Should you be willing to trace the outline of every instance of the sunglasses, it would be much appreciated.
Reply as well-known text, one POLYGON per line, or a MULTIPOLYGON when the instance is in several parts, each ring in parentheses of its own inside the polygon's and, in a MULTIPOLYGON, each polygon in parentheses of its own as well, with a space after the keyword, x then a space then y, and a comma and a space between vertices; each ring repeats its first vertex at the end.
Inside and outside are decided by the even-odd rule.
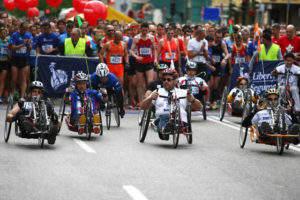
POLYGON ((247 86, 249 84, 245 83, 247 84, 238 84, 242 86, 247 86))
POLYGON ((167 34, 171 35, 175 34, 173 32, 168 32, 167 34))
POLYGON ((166 81, 170 82, 175 79, 168 78, 164 78, 162 79, 164 83, 166 81))
POLYGON ((114 30, 112 29, 110 30, 107 31, 109 32, 114 32, 114 30))
POLYGON ((278 101, 278 98, 268 98, 267 97, 268 101, 274 101, 272 100, 277 101, 278 101))

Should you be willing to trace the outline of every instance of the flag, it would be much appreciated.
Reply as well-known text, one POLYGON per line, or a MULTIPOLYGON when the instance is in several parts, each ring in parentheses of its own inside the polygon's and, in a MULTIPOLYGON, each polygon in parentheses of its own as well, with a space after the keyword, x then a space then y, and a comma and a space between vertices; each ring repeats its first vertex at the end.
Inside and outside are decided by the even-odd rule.
POLYGON ((229 34, 233 34, 233 28, 232 24, 233 24, 232 20, 230 18, 229 23, 230 27, 229 32, 229 34))
POLYGON ((82 22, 79 16, 77 14, 76 16, 78 21, 79 27, 82 26, 83 23, 82 22))
MULTIPOLYGON (((256 35, 257 34, 258 34, 259 27, 257 22, 255 25, 254 36, 255 39, 256 35)), ((255 41, 253 38, 253 46, 255 42, 255 41)))

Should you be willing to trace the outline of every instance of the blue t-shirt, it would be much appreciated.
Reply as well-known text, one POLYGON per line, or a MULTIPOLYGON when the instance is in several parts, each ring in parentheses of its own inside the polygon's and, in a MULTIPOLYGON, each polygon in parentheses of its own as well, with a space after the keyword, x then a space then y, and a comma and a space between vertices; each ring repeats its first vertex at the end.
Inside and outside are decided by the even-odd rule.
MULTIPOLYGON (((40 49, 40 53, 42 54, 46 54, 45 51, 49 50, 50 49, 56 48, 58 44, 58 38, 56 34, 52 32, 51 33, 47 35, 46 33, 42 33, 38 38, 37 47, 41 48, 40 49)), ((47 54, 49 55, 56 55, 56 52, 51 52, 53 53, 47 54)))
POLYGON ((38 39, 38 35, 37 37, 33 38, 31 42, 32 49, 31 49, 30 53, 29 62, 30 66, 35 66, 36 52, 37 43, 38 39))
POLYGON ((70 38, 69 34, 68 36, 67 33, 66 33, 64 34, 59 35, 58 40, 59 45, 60 45, 65 42, 65 39, 70 38))
POLYGON ((111 73, 109 73, 107 82, 106 83, 102 83, 99 79, 95 71, 91 76, 90 78, 91 82, 92 88, 97 89, 104 88, 108 90, 112 90, 116 92, 120 92, 122 91, 122 87, 119 81, 115 75, 111 73))
POLYGON ((225 38, 225 43, 227 47, 228 51, 228 53, 231 53, 231 47, 235 44, 234 40, 233 43, 230 39, 230 35, 229 37, 225 38))
POLYGON ((8 58, 8 44, 9 44, 7 39, 4 40, 0 39, 0 58, 8 58))
POLYGON ((253 45, 253 41, 249 41, 248 44, 248 46, 246 51, 246 55, 247 55, 252 57, 255 51, 257 51, 258 47, 258 43, 255 41, 253 45))
POLYGON ((71 115, 73 116, 79 114, 84 114, 84 98, 85 100, 88 96, 91 99, 92 103, 93 110, 93 114, 96 114, 97 112, 98 104, 102 98, 102 94, 96 90, 88 90, 81 94, 80 93, 77 89, 76 89, 72 91, 69 97, 70 97, 71 101, 71 115), (79 97, 81 96, 82 98, 79 97))
MULTIPOLYGON (((15 45, 17 46, 24 43, 25 39, 26 40, 32 39, 32 34, 28 32, 22 35, 20 32, 16 32, 12 34, 10 43, 11 45, 15 45)), ((29 46, 27 43, 26 45, 17 50, 13 50, 12 52, 12 56, 21 57, 28 57, 29 55, 29 46)))

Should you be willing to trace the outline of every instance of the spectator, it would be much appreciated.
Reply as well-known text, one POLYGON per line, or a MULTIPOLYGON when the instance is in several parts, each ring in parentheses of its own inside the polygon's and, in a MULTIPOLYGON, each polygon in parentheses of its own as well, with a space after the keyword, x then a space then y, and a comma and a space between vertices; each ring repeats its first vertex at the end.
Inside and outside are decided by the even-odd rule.
POLYGON ((51 30, 51 27, 49 22, 45 22, 42 24, 42 28, 43 32, 39 37, 37 42, 37 46, 36 51, 38 57, 40 54, 45 55, 56 55, 57 53, 58 38, 56 34, 51 30))

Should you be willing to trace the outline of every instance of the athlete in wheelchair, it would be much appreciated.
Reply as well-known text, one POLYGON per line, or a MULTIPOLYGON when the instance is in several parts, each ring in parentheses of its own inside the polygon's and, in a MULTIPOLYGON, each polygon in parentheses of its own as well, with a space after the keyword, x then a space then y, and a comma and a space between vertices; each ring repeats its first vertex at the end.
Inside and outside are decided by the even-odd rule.
MULTIPOLYGON (((141 109, 145 110, 151 108, 149 107, 154 106, 156 111, 156 117, 159 121, 158 122, 157 131, 161 139, 165 140, 169 140, 169 133, 174 135, 174 130, 179 126, 180 131, 182 131, 184 127, 188 127, 188 122, 187 117, 186 108, 188 104, 191 104, 194 109, 199 110, 201 109, 201 105, 200 101, 195 98, 192 94, 187 94, 187 90, 180 89, 175 87, 177 83, 177 72, 172 69, 166 69, 163 73, 162 82, 163 80, 163 88, 159 88, 158 91, 153 91, 148 97, 144 99, 141 105, 141 109), (177 111, 174 113, 173 111, 177 111), (176 114, 178 117, 177 119, 176 114)), ((176 147, 178 143, 178 139, 177 138, 177 142, 176 147)))
MULTIPOLYGON (((205 105, 204 96, 205 95, 207 94, 208 90, 208 86, 206 82, 201 78, 196 76, 197 70, 198 72, 198 67, 196 63, 194 62, 188 62, 186 66, 186 70, 187 74, 186 75, 179 78, 178 80, 178 84, 179 88, 188 90, 188 93, 192 93, 194 97, 200 101, 202 105, 205 105)), ((204 119, 206 120, 206 113, 205 106, 202 106, 203 110, 202 111, 204 119)), ((188 113, 189 115, 192 113, 188 113)), ((189 112, 191 112, 190 109, 189 112)))
MULTIPOLYGON (((44 88, 43 83, 39 81, 33 81, 29 86, 28 91, 28 95, 26 99, 22 98, 13 107, 9 112, 6 117, 6 121, 12 123, 10 122, 16 121, 17 126, 20 131, 16 131, 17 135, 22 138, 42 138, 42 140, 47 139, 49 144, 54 144, 61 125, 58 121, 58 117, 54 110, 54 106, 50 99, 43 96, 44 88)), ((9 137, 6 132, 6 143, 9 137)), ((43 144, 42 141, 41 148, 43 144)))
POLYGON ((113 94, 115 95, 120 116, 123 118, 125 114, 125 111, 123 105, 123 99, 122 86, 119 81, 117 77, 113 74, 109 72, 109 70, 108 66, 104 63, 99 63, 96 68, 96 72, 93 73, 90 78, 91 83, 90 83, 92 88, 97 90, 106 89, 109 96, 113 94))
POLYGON ((300 74, 300 68, 297 66, 293 64, 295 60, 295 57, 293 53, 288 53, 286 54, 285 55, 285 64, 283 64, 275 68, 271 73, 271 75, 276 76, 278 76, 278 88, 280 96, 281 102, 282 103, 286 105, 293 106, 293 110, 294 110, 296 115, 300 116, 300 101, 299 94, 298 81, 300 74))
MULTIPOLYGON (((298 144, 300 140, 300 126, 297 119, 293 116, 289 115, 284 107, 279 104, 279 93, 277 89, 270 89, 264 93, 264 105, 256 107, 253 112, 246 117, 242 123, 243 126, 247 128, 250 127, 251 131, 250 137, 253 142, 269 144, 278 146, 278 151, 281 155, 284 145, 289 143, 298 144)), ((247 135, 245 133, 245 138, 247 135)))
MULTIPOLYGON (((85 73, 79 73, 75 75, 73 80, 75 83, 75 90, 71 87, 67 89, 64 101, 71 104, 71 114, 67 116, 66 120, 69 127, 75 127, 75 131, 76 131, 80 134, 93 132, 97 135, 101 130, 101 116, 98 107, 100 101, 106 98, 104 94, 101 93, 96 90, 91 89, 87 89, 87 85, 88 77, 85 73), (92 119, 90 125, 88 119, 92 119)), ((88 134, 90 138, 90 134, 88 134)))

